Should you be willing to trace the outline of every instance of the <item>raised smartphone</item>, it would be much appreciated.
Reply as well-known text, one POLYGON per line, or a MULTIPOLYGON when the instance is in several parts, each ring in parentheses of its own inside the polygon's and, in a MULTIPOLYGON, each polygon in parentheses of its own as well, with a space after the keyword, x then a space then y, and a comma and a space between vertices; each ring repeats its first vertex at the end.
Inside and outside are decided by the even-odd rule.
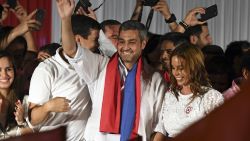
POLYGON ((217 5, 215 4, 211 6, 206 8, 205 10, 205 14, 200 14, 200 19, 198 20, 202 21, 206 21, 212 18, 217 16, 218 14, 218 12, 217 5))
POLYGON ((35 15, 35 19, 41 23, 43 22, 45 14, 45 10, 41 9, 38 9, 35 15))
POLYGON ((11 7, 9 8, 15 9, 15 8, 17 5, 17 1, 15 0, 7 0, 7 4, 11 7))

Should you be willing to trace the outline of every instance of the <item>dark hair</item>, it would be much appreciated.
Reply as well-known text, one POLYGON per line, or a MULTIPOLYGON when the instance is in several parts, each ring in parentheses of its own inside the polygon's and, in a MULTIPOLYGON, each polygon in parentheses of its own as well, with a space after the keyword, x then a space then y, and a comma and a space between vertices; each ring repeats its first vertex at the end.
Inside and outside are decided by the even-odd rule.
POLYGON ((223 74, 225 73, 230 74, 231 72, 231 67, 226 58, 224 57, 226 56, 216 55, 214 56, 210 59, 205 61, 206 71, 207 69, 208 74, 223 74))
POLYGON ((100 24, 95 20, 87 16, 81 15, 72 15, 71 19, 72 25, 73 34, 76 35, 80 35, 84 38, 87 39, 91 32, 91 30, 100 30, 101 28, 100 29, 100 24))
POLYGON ((154 66, 157 65, 161 62, 159 62, 160 58, 160 51, 161 51, 159 46, 159 42, 162 35, 154 34, 155 35, 151 35, 145 47, 142 52, 142 56, 146 59, 147 63, 151 65, 152 67, 156 67, 154 66))
POLYGON ((4 43, 7 42, 7 39, 10 34, 10 33, 13 28, 14 27, 8 26, 4 26, 0 28, 0 44, 2 47, 4 43))
POLYGON ((234 58, 237 56, 241 56, 243 53, 243 49, 248 48, 250 48, 250 43, 247 41, 235 41, 233 42, 232 42, 228 45, 226 49, 225 54, 227 58, 230 63, 233 63, 234 58))
POLYGON ((103 31, 104 33, 105 31, 105 27, 108 26, 117 25, 121 25, 121 23, 119 21, 111 19, 107 20, 103 20, 105 21, 101 22, 100 26, 103 31))
POLYGON ((230 65, 225 57, 225 56, 220 55, 216 55, 214 56, 213 56, 209 59, 205 59, 205 66, 209 76, 210 80, 212 84, 213 88, 221 92, 221 93, 226 90, 226 89, 230 87, 231 83, 232 79, 233 81, 232 72, 232 66, 230 65), (224 79, 223 80, 223 82, 221 82, 220 83, 220 79, 224 79), (224 81, 226 82, 224 83, 223 83, 224 81), (223 86, 221 85, 223 84, 223 86), (220 85, 217 85, 218 84, 220 85))
POLYGON ((189 27, 187 30, 185 30, 184 34, 189 37, 193 35, 197 36, 201 36, 200 35, 202 32, 202 26, 208 26, 208 24, 206 23, 202 24, 201 24, 189 27))
POLYGON ((160 38, 160 43, 158 43, 162 45, 164 41, 169 41, 173 43, 173 45, 177 47, 178 46, 184 43, 189 43, 189 39, 188 38, 185 34, 178 32, 169 32, 165 34, 160 38))
POLYGON ((244 68, 248 70, 249 72, 250 70, 250 55, 244 55, 241 60, 241 70, 244 68))
MULTIPOLYGON (((209 89, 207 88, 211 88, 211 86, 209 82, 208 75, 205 68, 204 63, 204 57, 200 49, 193 45, 189 44, 181 44, 179 47, 175 48, 175 49, 172 53, 170 58, 170 62, 172 62, 172 58, 175 56, 182 59, 185 63, 184 69, 191 73, 190 74, 190 88, 193 94, 192 99, 192 101, 195 97, 204 95, 209 89)), ((170 76, 171 84, 170 90, 173 92, 177 99, 179 95, 178 92, 180 88, 178 85, 176 80, 172 72, 172 64, 171 66, 170 76)))
POLYGON ((201 49, 204 55, 219 55, 224 56, 225 55, 223 50, 220 46, 216 45, 207 45, 205 46, 201 49))
POLYGON ((233 67, 234 65, 232 74, 233 78, 237 78, 237 77, 241 76, 240 65, 240 63, 239 62, 235 63, 235 61, 242 61, 240 60, 242 56, 244 53, 243 49, 245 49, 250 48, 250 43, 247 41, 234 41, 230 43, 227 47, 225 53, 225 55, 230 65, 231 64, 233 67))
POLYGON ((239 45, 240 45, 242 49, 249 49, 250 47, 250 42, 246 41, 237 41, 239 45))
POLYGON ((149 37, 151 38, 149 38, 147 43, 143 51, 144 54, 147 54, 152 52, 156 50, 158 45, 159 45, 160 39, 162 35, 154 34, 149 37))
POLYGON ((121 31, 132 30, 138 30, 139 32, 139 38, 142 40, 140 41, 146 40, 147 36, 147 30, 145 26, 146 25, 144 25, 141 23, 135 20, 130 20, 123 22, 120 27, 119 31, 119 35, 121 31))
POLYGON ((48 54, 52 56, 56 54, 56 51, 61 45, 57 43, 49 43, 51 44, 47 44, 43 46, 39 49, 39 51, 43 51, 48 53, 48 54))

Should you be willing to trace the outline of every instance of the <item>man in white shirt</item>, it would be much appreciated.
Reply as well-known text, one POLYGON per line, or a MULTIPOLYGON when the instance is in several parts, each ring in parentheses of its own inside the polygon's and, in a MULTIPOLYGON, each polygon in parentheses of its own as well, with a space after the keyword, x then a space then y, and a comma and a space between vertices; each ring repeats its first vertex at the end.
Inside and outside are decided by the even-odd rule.
POLYGON ((157 123, 165 91, 164 81, 159 73, 153 72, 148 65, 144 63, 141 57, 141 53, 145 46, 147 33, 145 26, 138 22, 134 21, 130 21, 124 22, 121 26, 119 34, 118 52, 110 59, 104 56, 94 54, 80 45, 76 47, 71 28, 71 24, 69 20, 72 12, 69 7, 74 4, 74 0, 58 0, 57 2, 60 6, 59 14, 62 19, 62 38, 63 48, 68 60, 72 64, 79 75, 87 84, 89 89, 92 102, 92 111, 88 121, 84 135, 85 140, 90 141, 110 141, 138 139, 145 141, 150 139, 150 137, 157 123))
MULTIPOLYGON (((56 55, 50 58, 39 64, 39 65, 34 72, 31 80, 29 96, 28 100, 31 104, 30 105, 31 113, 31 117, 30 121, 34 128, 39 131, 43 131, 53 129, 65 125, 67 126, 67 141, 75 141, 84 140, 83 136, 86 124, 91 111, 91 103, 88 89, 86 83, 80 79, 72 65, 68 63, 62 48, 58 48, 56 55)), ((98 46, 98 41, 100 26, 98 22, 88 17, 80 15, 75 15, 70 19, 74 33, 73 37, 75 41, 79 44, 96 53, 98 46)), ((74 8, 72 5, 70 8, 74 8)))
POLYGON ((79 140, 83 140, 83 134, 87 120, 89 116, 91 109, 91 103, 89 95, 88 89, 85 82, 81 81, 77 74, 72 66, 66 62, 64 57, 62 48, 58 48, 56 55, 51 57, 40 63, 33 73, 31 81, 28 101, 31 102, 30 109, 31 107, 31 118, 30 122, 35 128, 35 130, 42 131, 50 130, 64 125, 67 126, 67 140, 72 141, 79 140))

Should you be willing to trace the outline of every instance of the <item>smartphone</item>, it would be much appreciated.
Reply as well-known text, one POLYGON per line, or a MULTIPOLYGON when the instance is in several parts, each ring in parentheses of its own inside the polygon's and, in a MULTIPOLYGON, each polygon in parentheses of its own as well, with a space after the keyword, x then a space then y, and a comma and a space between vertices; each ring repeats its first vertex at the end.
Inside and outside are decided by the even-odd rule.
POLYGON ((11 7, 9 8, 15 9, 15 8, 17 5, 17 0, 7 0, 7 4, 11 7))
POLYGON ((45 14, 45 10, 43 9, 38 9, 35 15, 35 19, 41 23, 43 22, 45 14))
POLYGON ((75 8, 74 14, 75 13, 76 13, 79 8, 82 7, 84 11, 88 14, 90 13, 88 9, 88 7, 91 7, 93 5, 88 1, 90 0, 79 0, 75 8))
POLYGON ((148 6, 152 7, 156 5, 159 1, 160 0, 144 0, 143 3, 144 6, 148 6))
POLYGON ((217 5, 215 4, 211 6, 206 8, 205 10, 205 14, 200 14, 200 19, 199 20, 203 22, 204 21, 206 21, 212 18, 217 16, 218 14, 218 12, 217 5))

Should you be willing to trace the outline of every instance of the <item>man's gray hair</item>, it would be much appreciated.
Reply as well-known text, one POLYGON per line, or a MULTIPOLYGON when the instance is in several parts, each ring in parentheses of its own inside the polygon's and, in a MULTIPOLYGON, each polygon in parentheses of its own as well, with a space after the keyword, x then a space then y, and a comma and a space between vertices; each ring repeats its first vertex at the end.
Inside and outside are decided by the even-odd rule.
POLYGON ((145 25, 137 21, 133 20, 130 20, 123 22, 120 27, 119 31, 119 35, 121 31, 132 30, 138 30, 139 32, 139 36, 141 40, 141 41, 146 40, 147 36, 147 32, 148 33, 146 28, 145 25))

